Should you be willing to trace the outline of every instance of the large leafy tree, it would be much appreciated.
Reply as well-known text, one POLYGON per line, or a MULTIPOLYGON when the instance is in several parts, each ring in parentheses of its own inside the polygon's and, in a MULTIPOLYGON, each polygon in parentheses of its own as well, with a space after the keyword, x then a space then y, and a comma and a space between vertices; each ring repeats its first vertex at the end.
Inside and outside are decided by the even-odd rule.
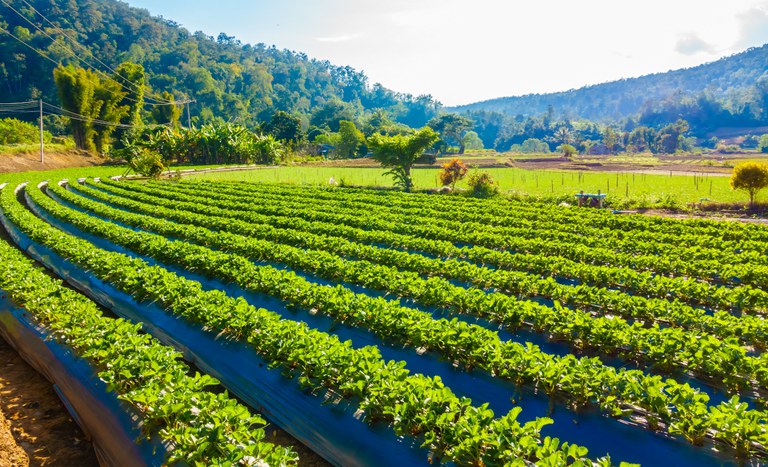
POLYGON ((748 162, 737 165, 734 169, 730 182, 731 187, 736 190, 746 191, 749 195, 750 199, 750 206, 754 205, 754 199, 759 191, 768 186, 768 164, 752 162, 748 162))
POLYGON ((302 126, 300 118, 283 111, 277 111, 272 115, 271 119, 261 127, 267 133, 272 135, 277 140, 290 145, 295 145, 302 141, 304 137, 302 130, 302 126))
POLYGON ((352 158, 363 150, 365 149, 365 138, 363 134, 356 126, 353 122, 343 120, 339 122, 339 137, 338 144, 336 148, 337 154, 342 158, 352 158))
POLYGON ((465 144, 464 137, 468 131, 472 130, 474 123, 471 119, 465 116, 454 113, 446 113, 430 120, 428 126, 439 132, 442 139, 449 144, 459 146, 459 154, 463 154, 465 150, 465 144))
POLYGON ((374 133, 368 140, 368 146, 373 152, 373 158, 379 162, 384 167, 389 169, 387 174, 394 176, 396 186, 401 186, 407 191, 412 190, 413 184, 411 173, 412 167, 420 157, 426 149, 430 148, 439 138, 438 134, 429 127, 425 127, 410 135, 398 135, 388 136, 374 133))

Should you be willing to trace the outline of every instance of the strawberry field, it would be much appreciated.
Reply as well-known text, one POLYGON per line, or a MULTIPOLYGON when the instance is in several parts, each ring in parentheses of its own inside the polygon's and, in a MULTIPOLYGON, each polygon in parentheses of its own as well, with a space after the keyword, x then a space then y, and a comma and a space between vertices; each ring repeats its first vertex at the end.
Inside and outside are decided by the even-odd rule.
POLYGON ((135 182, 87 179, 80 182, 6 185, 0 193, 1 221, 19 250, 0 239, 0 256, 7 271, 0 279, 0 288, 34 331, 92 367, 94 384, 130 415, 125 435, 148 463, 180 461, 200 465, 289 465, 300 462, 292 451, 270 444, 264 435, 265 417, 336 465, 448 464, 459 465, 618 465, 624 462, 648 465, 756 465, 768 461, 768 322, 768 228, 744 223, 668 219, 514 201, 353 189, 227 182, 135 182), (32 265, 31 257, 50 270, 48 275, 32 265))

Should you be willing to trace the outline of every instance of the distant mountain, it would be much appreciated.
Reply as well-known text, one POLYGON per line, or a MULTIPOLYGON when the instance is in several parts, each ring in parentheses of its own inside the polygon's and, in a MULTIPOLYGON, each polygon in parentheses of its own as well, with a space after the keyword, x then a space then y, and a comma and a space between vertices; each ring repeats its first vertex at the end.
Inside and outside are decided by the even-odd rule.
POLYGON ((671 105, 678 105, 701 98, 721 104, 723 108, 734 114, 745 112, 745 106, 762 106, 760 110, 752 108, 752 113, 764 111, 768 106, 765 97, 768 93, 768 43, 713 62, 690 68, 594 85, 563 92, 498 98, 446 109, 461 112, 497 112, 512 116, 525 116, 540 115, 548 111, 550 105, 556 116, 563 118, 610 122, 645 114, 651 114, 671 105))
POLYGON ((114 0, 6 0, 0 10, 0 103, 43 97, 47 102, 57 102, 58 98, 53 79, 53 71, 57 64, 71 64, 85 68, 93 67, 107 73, 125 60, 144 66, 151 95, 168 92, 178 99, 189 98, 197 100, 190 108, 193 121, 205 122, 217 118, 255 125, 270 118, 274 112, 281 110, 301 117, 307 123, 314 112, 326 107, 326 113, 347 119, 358 119, 376 109, 384 109, 397 121, 416 127, 423 125, 436 114, 440 106, 430 95, 416 96, 394 92, 378 84, 371 85, 364 74, 352 68, 309 58, 305 54, 262 44, 245 44, 223 32, 214 38, 199 32, 192 33, 170 20, 151 16, 148 11, 131 7, 126 3, 114 0), (76 46, 69 38, 74 38, 83 48, 76 46))

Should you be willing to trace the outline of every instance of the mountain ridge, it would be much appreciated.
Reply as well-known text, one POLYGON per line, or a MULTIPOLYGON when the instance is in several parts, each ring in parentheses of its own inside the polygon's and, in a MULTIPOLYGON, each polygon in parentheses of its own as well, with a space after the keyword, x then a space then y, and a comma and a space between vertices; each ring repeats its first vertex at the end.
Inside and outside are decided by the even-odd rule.
POLYGON ((759 47, 754 47, 697 66, 627 78, 551 93, 535 93, 495 98, 462 105, 446 107, 446 110, 459 112, 476 111, 498 112, 513 116, 518 115, 529 116, 545 113, 550 105, 558 115, 573 119, 581 118, 598 121, 614 121, 633 116, 651 109, 659 103, 678 94, 691 98, 703 94, 738 105, 744 101, 741 95, 753 86, 761 84, 768 87, 768 43, 759 47))

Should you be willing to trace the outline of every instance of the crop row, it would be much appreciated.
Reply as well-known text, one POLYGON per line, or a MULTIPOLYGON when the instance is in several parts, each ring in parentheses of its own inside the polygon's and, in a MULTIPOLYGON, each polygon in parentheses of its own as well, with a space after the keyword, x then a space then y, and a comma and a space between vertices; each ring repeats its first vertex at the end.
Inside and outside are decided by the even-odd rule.
POLYGON ((480 247, 458 247, 449 242, 383 231, 360 229, 317 220, 310 221, 303 219, 283 216, 279 217, 244 211, 233 211, 221 203, 213 204, 203 196, 189 196, 167 199, 162 192, 142 187, 131 186, 129 190, 124 184, 101 184, 100 188, 105 188, 124 197, 173 209, 182 209, 205 215, 224 216, 254 224, 269 224, 279 228, 309 232, 335 238, 334 242, 344 238, 374 245, 386 245, 411 251, 421 251, 444 258, 464 259, 479 264, 486 264, 500 269, 526 271, 538 274, 577 279, 584 283, 620 287, 646 296, 682 300, 689 303, 728 309, 756 312, 768 309, 768 293, 760 289, 744 286, 732 288, 719 287, 688 278, 670 278, 630 269, 579 263, 568 259, 540 254, 517 254, 480 247))
MULTIPOLYGON (((340 287, 332 288, 314 286, 288 272, 257 266, 244 259, 181 242, 174 242, 129 230, 111 235, 119 227, 102 221, 88 221, 89 217, 60 207, 40 194, 35 193, 42 205, 77 226, 111 239, 142 253, 192 269, 209 273, 251 289, 270 293, 295 306, 316 309, 335 317, 338 321, 367 327, 384 339, 439 352, 466 367, 479 366, 494 375, 519 383, 533 383, 548 394, 566 396, 573 407, 593 402, 612 415, 630 414, 633 408, 644 409, 648 425, 655 429, 667 425, 671 433, 680 433, 693 442, 700 442, 711 429, 717 439, 727 436, 709 422, 717 420, 723 421, 721 413, 747 407, 736 398, 707 410, 708 396, 671 380, 664 381, 659 377, 650 377, 637 370, 618 370, 604 366, 596 359, 551 356, 541 353, 535 346, 525 346, 511 342, 501 343, 495 333, 457 321, 433 320, 429 314, 404 308, 386 301, 353 294, 340 287)), ((154 219, 150 221, 155 228, 175 237, 184 237, 195 230, 191 227, 154 219)), ((750 420, 760 427, 764 424, 762 412, 750 411, 750 420)), ((228 244, 236 239, 232 236, 227 236, 228 244)), ((746 443, 759 443, 756 437, 746 443)))
MULTIPOLYGON (((222 200, 207 199, 206 204, 225 207, 232 210, 258 213, 275 216, 296 217, 311 221, 317 220, 372 230, 386 231, 432 239, 443 240, 458 244, 474 245, 520 253, 556 255, 587 263, 611 265, 628 267, 676 276, 690 276, 719 283, 748 284, 760 287, 768 287, 768 266, 731 264, 724 264, 719 261, 687 261, 673 257, 650 255, 636 255, 619 252, 606 248, 593 248, 569 242, 522 238, 480 231, 463 232, 447 227, 442 223, 423 219, 417 224, 403 224, 365 212, 332 213, 315 211, 309 204, 291 208, 279 205, 250 203, 246 198, 222 200)), ((185 200, 190 194, 175 193, 171 190, 164 190, 162 195, 171 199, 185 200)))
MULTIPOLYGON (((368 287, 385 290, 396 295, 412 297, 424 304, 452 308, 458 311, 475 311, 462 309, 468 301, 456 286, 437 279, 425 280, 397 269, 406 269, 430 276, 458 279, 481 288, 492 288, 521 297, 543 296, 587 309, 597 308, 605 314, 617 314, 624 317, 661 322, 714 335, 721 338, 736 337, 746 344, 764 348, 768 342, 768 321, 752 316, 737 317, 723 311, 712 315, 678 302, 632 296, 615 291, 587 286, 564 286, 549 278, 543 279, 526 274, 485 268, 461 261, 432 259, 421 255, 358 244, 341 239, 330 241, 325 237, 294 231, 284 231, 273 228, 265 229, 254 224, 230 218, 212 217, 185 211, 178 205, 173 209, 107 196, 103 192, 76 185, 72 188, 94 198, 136 212, 185 224, 202 226, 219 232, 218 236, 205 232, 187 238, 201 244, 246 255, 251 258, 282 262, 292 267, 311 272, 327 279, 351 282, 368 287), (230 232, 250 238, 260 238, 271 242, 247 242, 241 237, 231 238, 221 232, 230 232), (345 255, 361 258, 367 262, 344 260, 345 255), (317 250, 310 253, 287 244, 317 250)), ((53 185, 52 190, 64 199, 90 211, 138 227, 147 228, 151 223, 144 219, 91 202, 53 185)))
POLYGON ((444 196, 363 189, 336 188, 305 186, 258 184, 239 182, 200 182, 218 186, 235 186, 246 192, 280 192, 318 200, 330 199, 335 200, 352 198, 372 204, 403 208, 424 206, 439 210, 465 209, 486 214, 500 220, 508 217, 513 220, 521 213, 534 220, 558 219, 566 223, 586 220, 588 224, 596 228, 608 228, 631 232, 646 232, 650 234, 659 234, 663 239, 667 236, 684 236, 694 235, 705 242, 701 246, 716 247, 719 242, 768 242, 768 232, 761 226, 741 223, 727 222, 705 219, 687 219, 683 220, 637 215, 613 215, 610 211, 577 209, 544 203, 515 200, 501 197, 494 199, 475 199, 466 197, 444 196))
POLYGON ((633 254, 673 256, 689 261, 710 260, 740 264, 768 264, 768 258, 765 254, 768 244, 756 243, 753 250, 745 250, 741 244, 731 247, 722 244, 709 248, 691 244, 698 235, 675 236, 665 243, 661 235, 635 231, 630 233, 615 229, 597 229, 582 221, 546 218, 542 219, 530 219, 524 215, 502 222, 474 210, 454 208, 450 209, 432 209, 424 207, 414 207, 407 210, 393 209, 385 206, 356 202, 352 196, 340 201, 322 203, 309 197, 290 194, 239 190, 223 184, 214 186, 191 183, 180 183, 172 185, 165 184, 161 186, 187 193, 210 195, 214 199, 247 199, 257 204, 272 203, 291 208, 306 206, 311 201, 314 210, 323 212, 342 213, 362 210, 393 222, 408 224, 418 223, 425 219, 439 222, 448 229, 463 232, 480 231, 515 237, 536 238, 560 242, 569 242, 591 247, 607 248, 633 254))
POLYGON ((3 265, 3 273, 0 277, 0 288, 16 303, 24 307, 47 332, 49 336, 71 348, 77 355, 87 359, 100 370, 99 376, 110 388, 137 411, 147 436, 156 434, 172 445, 167 462, 174 463, 221 465, 229 463, 282 465, 295 464, 297 459, 293 452, 264 441, 264 421, 224 393, 217 394, 204 389, 219 383, 208 375, 190 374, 190 370, 180 359, 182 355, 141 332, 141 327, 122 320, 104 317, 94 303, 63 285, 35 267, 19 250, 0 239, 0 260, 3 265), (207 439, 204 445, 194 440, 207 439))
MULTIPOLYGON (((521 410, 517 408, 497 419, 485 404, 475 408, 469 399, 456 397, 439 379, 410 374, 401 362, 384 362, 375 346, 355 349, 347 342, 342 343, 336 337, 308 328, 305 324, 281 319, 274 313, 248 305, 244 300, 231 298, 218 291, 203 291, 199 283, 183 279, 160 267, 152 267, 138 259, 97 249, 88 242, 63 233, 36 218, 19 204, 12 193, 3 192, 0 201, 9 218, 35 240, 47 245, 62 255, 140 301, 154 302, 172 313, 186 318, 213 332, 246 342, 273 364, 290 372, 309 390, 329 389, 356 402, 370 421, 380 420, 390 423, 396 434, 407 434, 422 439, 425 446, 430 447, 437 459, 459 463, 480 462, 494 464, 520 459, 557 465, 575 461, 589 463, 586 448, 539 436, 540 429, 552 421, 544 417, 522 425, 515 420, 521 410)), ((609 458, 596 460, 600 465, 610 465, 609 458)))

